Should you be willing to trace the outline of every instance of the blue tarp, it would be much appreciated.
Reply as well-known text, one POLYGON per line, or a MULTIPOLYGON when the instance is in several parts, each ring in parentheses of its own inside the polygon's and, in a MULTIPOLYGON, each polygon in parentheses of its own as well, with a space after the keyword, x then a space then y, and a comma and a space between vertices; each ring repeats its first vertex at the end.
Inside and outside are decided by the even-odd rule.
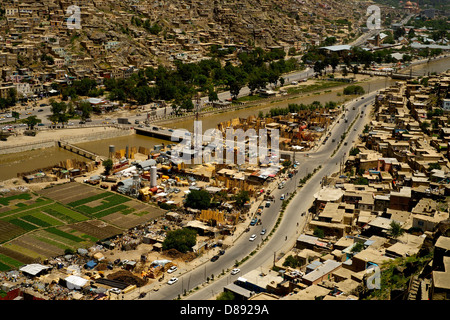
POLYGON ((91 260, 86 263, 86 268, 92 269, 93 268, 98 264, 93 260, 91 260))

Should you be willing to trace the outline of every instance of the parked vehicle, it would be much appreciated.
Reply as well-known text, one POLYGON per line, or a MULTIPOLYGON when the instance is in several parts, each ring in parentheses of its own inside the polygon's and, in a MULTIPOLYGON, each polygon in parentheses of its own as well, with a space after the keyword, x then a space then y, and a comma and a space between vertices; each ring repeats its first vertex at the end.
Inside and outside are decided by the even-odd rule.
POLYGON ((177 269, 177 267, 175 266, 170 267, 167 271, 168 273, 172 273, 176 271, 177 269))
POLYGON ((108 291, 115 293, 116 294, 120 294, 121 292, 121 290, 117 288, 112 288, 108 291))
POLYGON ((177 282, 178 280, 178 278, 174 277, 172 278, 168 281, 169 286, 170 285, 171 285, 177 282))

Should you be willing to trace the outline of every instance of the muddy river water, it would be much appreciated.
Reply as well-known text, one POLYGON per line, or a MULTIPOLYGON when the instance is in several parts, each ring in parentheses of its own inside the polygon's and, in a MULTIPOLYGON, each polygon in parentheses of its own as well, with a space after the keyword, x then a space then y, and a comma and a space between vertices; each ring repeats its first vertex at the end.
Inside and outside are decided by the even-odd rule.
MULTIPOLYGON (((17 173, 29 171, 50 166, 56 164, 61 160, 78 158, 84 161, 84 158, 78 156, 68 151, 55 147, 41 149, 24 152, 5 155, 0 155, 0 181, 16 177, 17 173)), ((235 118, 240 117, 245 118, 252 115, 257 115, 261 110, 264 114, 272 108, 279 107, 285 107, 291 103, 301 103, 308 104, 314 101, 319 101, 323 104, 329 101, 343 102, 345 98, 342 94, 338 96, 338 93, 342 93, 342 86, 339 90, 333 89, 317 94, 310 93, 309 95, 282 101, 270 103, 263 106, 259 106, 205 116, 201 117, 203 130, 210 128, 216 127, 218 123, 235 118)), ((114 145, 117 150, 133 146, 137 147, 141 146, 151 148, 155 145, 168 142, 159 139, 133 134, 133 135, 111 139, 95 141, 76 144, 81 147, 94 152, 98 154, 108 156, 109 145, 114 145)), ((439 73, 450 69, 450 57, 412 67, 415 75, 420 74, 426 75, 433 72, 439 73)), ((395 83, 398 80, 387 78, 376 78, 361 83, 366 92, 382 89, 395 83)), ((180 120, 166 125, 175 128, 184 128, 189 130, 193 130, 193 119, 180 120)))

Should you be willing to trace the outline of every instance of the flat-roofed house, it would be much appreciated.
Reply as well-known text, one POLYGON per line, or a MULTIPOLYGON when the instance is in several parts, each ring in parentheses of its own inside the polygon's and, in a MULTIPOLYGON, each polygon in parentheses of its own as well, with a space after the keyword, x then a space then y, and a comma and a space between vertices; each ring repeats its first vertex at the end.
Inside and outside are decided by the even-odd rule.
POLYGON ((329 202, 335 202, 333 203, 341 202, 344 194, 344 191, 339 188, 333 188, 328 187, 320 189, 315 195, 314 193, 315 201, 315 205, 316 211, 325 207, 325 204, 329 202))
POLYGON ((388 261, 393 259, 383 255, 383 253, 378 250, 370 248, 363 250, 355 255, 351 259, 351 264, 347 264, 343 266, 355 272, 360 272, 365 270, 372 265, 376 265, 380 266, 383 262, 388 261))
POLYGON ((450 257, 447 256, 443 258, 443 265, 444 271, 438 271, 436 270, 432 272, 432 283, 431 287, 430 294, 432 300, 450 300, 450 257))
POLYGON ((411 188, 409 187, 402 187, 399 192, 395 191, 391 191, 390 194, 390 204, 389 208, 391 209, 398 210, 408 211, 412 208, 410 208, 411 202, 411 188))
POLYGON ((339 262, 334 260, 328 259, 330 260, 327 260, 312 271, 302 277, 302 282, 306 284, 307 285, 311 285, 320 283, 323 280, 330 279, 331 277, 332 272, 333 272, 342 267, 342 262, 339 262))
POLYGON ((433 269, 441 271, 444 270, 444 257, 450 257, 450 237, 440 236, 436 242, 435 245, 433 261, 433 269))

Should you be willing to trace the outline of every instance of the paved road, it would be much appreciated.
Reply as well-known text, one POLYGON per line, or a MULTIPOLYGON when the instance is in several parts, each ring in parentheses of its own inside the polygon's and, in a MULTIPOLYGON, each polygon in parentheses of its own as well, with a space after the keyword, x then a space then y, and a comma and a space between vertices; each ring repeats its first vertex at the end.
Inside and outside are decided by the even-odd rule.
POLYGON ((273 263, 274 257, 283 252, 287 252, 294 244, 305 222, 306 215, 301 217, 301 212, 307 212, 314 200, 314 195, 321 187, 321 180, 326 175, 330 175, 338 170, 340 160, 349 152, 353 140, 356 140, 363 129, 366 119, 359 116, 374 99, 376 91, 346 105, 348 110, 345 114, 348 119, 348 124, 341 120, 331 129, 331 138, 315 152, 306 157, 304 153, 296 152, 296 158, 300 163, 299 172, 295 177, 287 181, 286 186, 282 189, 275 189, 273 193, 275 201, 269 208, 265 208, 261 217, 263 225, 251 227, 250 232, 244 233, 227 252, 215 262, 207 262, 203 265, 179 277, 179 281, 172 285, 165 285, 157 292, 151 292, 143 299, 156 300, 171 300, 183 295, 184 290, 188 291, 204 283, 207 277, 215 276, 216 280, 206 287, 190 295, 185 299, 194 300, 202 300, 209 299, 219 292, 223 291, 223 287, 234 281, 243 274, 254 269, 264 266, 270 267, 273 263), (277 221, 281 206, 280 194, 292 192, 298 184, 299 179, 312 172, 318 165, 322 164, 322 169, 311 178, 306 187, 302 188, 291 201, 284 213, 282 221, 276 231, 262 247, 252 257, 239 267, 242 271, 236 275, 231 275, 228 271, 225 276, 217 277, 224 270, 231 270, 236 262, 247 256, 261 244, 262 237, 259 233, 263 227, 267 229, 266 237, 277 221), (335 156, 331 156, 341 136, 356 117, 357 121, 346 137, 347 145, 342 144, 335 156), (248 240, 251 234, 256 234, 257 238, 253 242, 248 240), (333 137, 337 142, 332 142, 333 137))

